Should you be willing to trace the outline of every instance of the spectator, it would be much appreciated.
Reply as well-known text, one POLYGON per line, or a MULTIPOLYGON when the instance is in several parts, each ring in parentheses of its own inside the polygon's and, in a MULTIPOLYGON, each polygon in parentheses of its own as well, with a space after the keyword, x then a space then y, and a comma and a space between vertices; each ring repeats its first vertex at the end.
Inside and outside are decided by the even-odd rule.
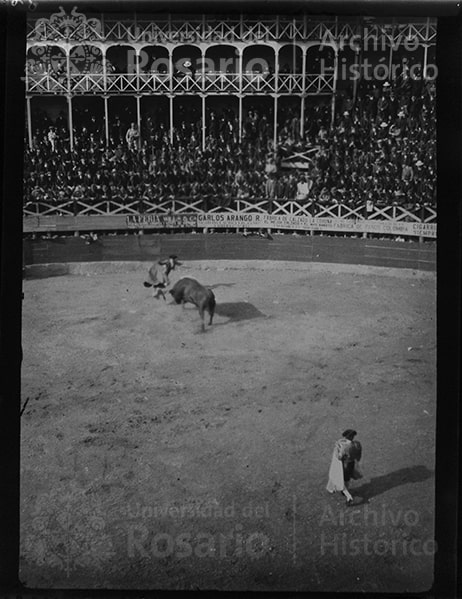
POLYGON ((57 137, 58 137, 56 132, 55 127, 50 126, 49 129, 48 136, 48 140, 51 147, 51 152, 55 152, 57 148, 57 137))
POLYGON ((266 161, 265 170, 266 175, 265 190, 265 197, 273 200, 276 196, 276 181, 277 167, 275 159, 273 155, 269 154, 266 161))
POLYGON ((130 127, 127 131, 125 139, 126 139, 127 146, 129 150, 134 151, 137 149, 139 134, 136 125, 132 122, 130 127))
POLYGON ((414 177, 414 172, 412 167, 408 161, 403 168, 402 173, 402 181, 409 185, 412 181, 414 177))
POLYGON ((305 103, 304 138, 299 137, 300 123, 292 108, 279 107, 279 152, 284 162, 295 152, 308 152, 311 160, 310 177, 298 180, 294 170, 280 169, 278 157, 273 152, 268 157, 268 148, 273 138, 271 110, 262 105, 243 111, 243 141, 239 141, 236 115, 226 108, 214 110, 208 123, 205 150, 202 145, 200 116, 187 105, 178 110, 172 143, 167 128, 161 117, 143 119, 143 138, 127 113, 121 110, 110 124, 109 144, 104 137, 104 128, 90 112, 75 107, 74 150, 70 151, 66 118, 58 118, 54 126, 44 111, 36 110, 32 116, 35 128, 31 147, 26 151, 24 176, 25 200, 30 203, 48 195, 58 201, 78 185, 82 186, 86 202, 100 201, 103 193, 112 198, 110 208, 135 198, 136 203, 146 196, 146 185, 151 185, 149 195, 152 206, 160 198, 184 196, 196 198, 232 196, 245 199, 268 197, 304 200, 308 197, 324 205, 335 200, 352 206, 363 205, 368 197, 377 206, 391 204, 414 207, 423 201, 435 207, 436 152, 434 119, 435 107, 434 87, 428 84, 413 93, 394 82, 387 86, 369 89, 361 82, 355 105, 347 95, 338 102, 338 113, 331 127, 331 106, 329 102, 305 103), (371 118, 377 108, 377 122, 371 118))
POLYGON ((304 201, 308 200, 309 195, 312 184, 312 180, 308 179, 307 175, 302 175, 297 185, 297 190, 296 199, 300 201, 304 201))

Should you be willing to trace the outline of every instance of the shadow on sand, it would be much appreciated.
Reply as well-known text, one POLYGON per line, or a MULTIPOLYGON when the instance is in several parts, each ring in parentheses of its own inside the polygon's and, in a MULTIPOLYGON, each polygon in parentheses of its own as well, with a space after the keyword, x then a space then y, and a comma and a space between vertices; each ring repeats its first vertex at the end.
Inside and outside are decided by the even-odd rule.
POLYGON ((57 264, 37 265, 28 265, 23 271, 23 279, 30 280, 50 278, 51 277, 65 276, 69 274, 69 268, 67 264, 63 264, 55 263, 57 264))
POLYGON ((428 469, 424 466, 415 466, 413 467, 403 468, 382 476, 371 478, 370 482, 357 487, 352 487, 352 492, 357 496, 361 497, 364 503, 372 498, 381 495, 387 491, 399 486, 411 483, 422 482, 434 476, 434 472, 428 469))
MULTIPOLYGON (((261 312, 253 305, 247 302, 233 302, 229 303, 221 303, 217 304, 215 311, 217 315, 225 317, 229 319, 227 322, 235 322, 254 319, 257 318, 266 318, 266 315, 261 312)), ((228 324, 226 323, 217 323, 217 327, 221 324, 228 324)))

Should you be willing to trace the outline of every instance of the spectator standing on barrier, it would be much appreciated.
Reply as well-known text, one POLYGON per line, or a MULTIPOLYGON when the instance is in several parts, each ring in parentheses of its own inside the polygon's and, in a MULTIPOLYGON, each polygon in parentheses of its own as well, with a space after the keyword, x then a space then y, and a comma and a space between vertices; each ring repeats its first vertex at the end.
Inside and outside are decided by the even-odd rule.
POLYGON ((351 479, 355 480, 359 479, 363 476, 358 467, 357 463, 361 460, 362 454, 362 447, 359 441, 355 441, 354 438, 358 433, 352 429, 347 429, 342 433, 342 437, 335 443, 334 449, 331 461, 326 489, 331 494, 338 491, 342 492, 347 500, 347 505, 353 504, 353 498, 348 489, 349 483, 351 479))

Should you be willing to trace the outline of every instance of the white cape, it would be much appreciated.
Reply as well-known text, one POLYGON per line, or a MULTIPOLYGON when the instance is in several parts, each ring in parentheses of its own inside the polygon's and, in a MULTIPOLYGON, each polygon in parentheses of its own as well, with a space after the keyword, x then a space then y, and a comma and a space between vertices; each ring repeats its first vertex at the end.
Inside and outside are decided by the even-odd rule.
POLYGON ((343 466, 342 461, 337 458, 335 450, 334 451, 329 471, 329 478, 328 483, 326 489, 331 493, 335 491, 342 491, 345 489, 345 485, 343 471, 343 466))

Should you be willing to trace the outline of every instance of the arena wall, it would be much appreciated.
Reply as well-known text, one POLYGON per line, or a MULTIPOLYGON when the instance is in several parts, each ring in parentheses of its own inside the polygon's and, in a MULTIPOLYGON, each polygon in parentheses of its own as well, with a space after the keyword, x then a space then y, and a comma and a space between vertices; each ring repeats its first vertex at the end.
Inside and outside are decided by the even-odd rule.
MULTIPOLYGON (((42 264, 63 264, 71 262, 126 261, 154 261, 160 257, 174 253, 186 260, 276 260, 310 262, 355 264, 402 268, 430 271, 436 271, 436 242, 400 242, 393 240, 363 239, 326 236, 294 236, 286 235, 276 236, 271 240, 256 236, 246 237, 239 234, 185 234, 105 235, 92 242, 78 237, 58 237, 50 239, 24 239, 24 262, 26 266, 42 264)), ((65 268, 56 267, 56 274, 65 274, 65 268)))
POLYGON ((193 230, 203 232, 218 229, 259 229, 263 228, 288 231, 323 232, 361 234, 373 234, 414 236, 422 238, 437 239, 436 213, 431 215, 429 219, 420 218, 401 208, 401 213, 394 216, 380 214, 383 210, 378 210, 380 218, 374 218, 375 214, 365 219, 358 209, 349 209, 349 218, 335 213, 346 207, 335 205, 322 209, 323 216, 313 216, 307 213, 306 207, 289 202, 285 204, 295 204, 295 213, 271 214, 260 208, 260 211, 195 212, 164 214, 130 214, 59 216, 28 216, 23 218, 23 231, 27 233, 93 231, 124 231, 128 230, 144 231, 193 230))

